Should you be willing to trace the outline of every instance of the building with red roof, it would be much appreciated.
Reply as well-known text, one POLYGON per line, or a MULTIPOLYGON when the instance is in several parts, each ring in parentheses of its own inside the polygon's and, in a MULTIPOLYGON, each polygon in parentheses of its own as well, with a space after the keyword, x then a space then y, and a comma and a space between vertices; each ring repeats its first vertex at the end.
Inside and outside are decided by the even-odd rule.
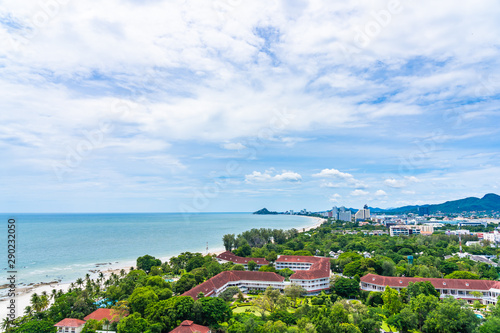
POLYGON ((168 333, 189 333, 193 332, 202 333, 211 333, 211 331, 208 327, 196 324, 195 325, 193 321, 186 320, 181 323, 182 324, 168 333))
POLYGON ((182 294, 182 296, 190 296, 196 300, 199 293, 202 292, 206 297, 211 296, 216 297, 229 287, 236 286, 243 292, 245 292, 250 289, 264 290, 270 286, 276 289, 283 289, 284 277, 273 272, 243 271, 224 271, 182 294))
POLYGON ((277 270, 288 268, 295 272, 294 274, 290 276, 290 281, 303 287, 309 293, 315 293, 329 289, 330 266, 330 262, 329 258, 308 256, 302 256, 280 255, 276 261, 275 265, 277 270))
MULTIPOLYGON (((300 285, 310 294, 329 289, 330 266, 330 262, 328 258, 308 256, 279 256, 276 262, 276 269, 290 268, 295 273, 290 276, 290 282, 286 282, 284 277, 273 272, 229 271, 222 272, 181 295, 186 296, 190 296, 195 300, 200 292, 207 296, 219 296, 227 287, 236 286, 243 292, 250 290, 264 290, 268 287, 281 290, 292 283, 300 285)), ((233 255, 229 252, 225 252, 225 258, 242 258, 233 255)), ((250 260, 259 258, 243 258, 250 260)), ((239 262, 243 265, 243 260, 239 262)))
POLYGON ((373 274, 367 274, 361 278, 360 283, 361 290, 383 292, 387 286, 399 291, 404 288, 407 288, 410 282, 422 282, 429 281, 440 294, 440 298, 451 296, 455 298, 462 299, 472 302, 478 300, 485 304, 496 304, 498 296, 500 296, 500 281, 464 279, 419 278, 409 277, 395 277, 381 276, 373 274), (475 291, 480 292, 483 296, 478 297, 471 295, 475 291))
POLYGON ((85 321, 92 319, 99 321, 106 319, 110 322, 116 322, 120 320, 120 316, 118 312, 116 310, 104 308, 100 308, 85 317, 84 318, 85 321))
POLYGON ((86 322, 83 320, 71 318, 66 318, 61 321, 57 323, 54 325, 57 329, 57 333, 80 333, 82 330, 86 322))
POLYGON ((253 261, 257 264, 257 269, 265 265, 268 265, 269 263, 266 259, 262 258, 255 258, 241 257, 237 256, 231 252, 230 251, 226 251, 216 256, 216 260, 217 259, 219 263, 233 262, 235 264, 240 264, 244 266, 246 271, 247 269, 248 271, 248 262, 253 261))

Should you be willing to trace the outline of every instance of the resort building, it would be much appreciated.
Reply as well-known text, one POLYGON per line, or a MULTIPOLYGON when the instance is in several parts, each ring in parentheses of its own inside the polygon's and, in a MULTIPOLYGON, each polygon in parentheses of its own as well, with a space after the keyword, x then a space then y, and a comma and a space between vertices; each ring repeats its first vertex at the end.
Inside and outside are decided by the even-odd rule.
POLYGON ((234 255, 231 251, 227 251, 220 254, 216 257, 217 261, 222 264, 227 262, 231 262, 235 264, 240 264, 244 266, 245 270, 248 270, 248 262, 253 261, 257 264, 256 268, 257 270, 261 267, 265 265, 268 265, 269 263, 266 259, 262 258, 253 258, 241 257, 234 255))
POLYGON ((57 323, 54 325, 57 329, 57 333, 80 333, 83 329, 84 326, 86 322, 83 320, 71 318, 66 318, 61 321, 57 323))
POLYGON ((434 231, 434 227, 429 225, 394 225, 390 226, 390 237, 404 235, 406 236, 411 235, 432 235, 434 231))
MULTIPOLYGON (((282 256, 276 260, 275 267, 278 270, 285 268, 291 269, 295 273, 290 276, 290 282, 286 282, 284 277, 273 272, 241 271, 224 271, 199 285, 184 293, 183 296, 190 296, 195 300, 201 291, 205 296, 211 296, 216 297, 229 287, 236 286, 244 293, 250 290, 264 290, 269 287, 276 289, 282 290, 287 286, 293 283, 301 286, 310 294, 316 294, 323 290, 329 290, 330 264, 329 258, 306 256, 282 256)), ((257 259, 262 260, 262 258, 252 258, 253 260, 257 259)))
POLYGON ((290 276, 290 281, 303 287, 309 293, 317 293, 323 290, 329 289, 330 265, 330 259, 328 258, 307 256, 292 256, 280 255, 276 261, 275 266, 277 270, 288 268, 295 272, 294 274, 290 276))
POLYGON ((453 279, 427 278, 397 277, 393 277, 381 276, 373 274, 367 274, 361 278, 360 285, 361 290, 383 292, 387 286, 399 291, 403 288, 408 287, 409 282, 420 282, 429 281, 440 294, 440 299, 449 296, 459 299, 463 299, 471 303, 477 299, 484 304, 496 304, 498 296, 500 295, 500 281, 485 280, 453 279), (483 294, 478 297, 470 294, 475 291, 483 294))
POLYGON ((208 327, 192 323, 194 322, 192 321, 186 320, 181 323, 182 324, 168 333, 190 333, 194 332, 201 333, 211 333, 211 331, 208 327))
POLYGON ((190 296, 196 300, 199 293, 202 292, 205 297, 216 297, 218 296, 229 287, 236 286, 244 293, 250 290, 264 290, 269 286, 275 289, 284 289, 284 277, 273 272, 241 271, 224 271, 182 294, 182 296, 190 296))

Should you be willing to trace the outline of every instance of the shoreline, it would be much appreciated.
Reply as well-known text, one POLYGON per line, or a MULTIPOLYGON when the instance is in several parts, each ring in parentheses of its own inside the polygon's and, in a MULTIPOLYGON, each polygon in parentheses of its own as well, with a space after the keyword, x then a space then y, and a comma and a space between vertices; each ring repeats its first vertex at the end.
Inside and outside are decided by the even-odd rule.
MULTIPOLYGON (((15 298, 16 306, 16 317, 19 318, 24 314, 25 307, 30 305, 31 294, 35 293, 40 294, 45 291, 49 296, 53 289, 60 290, 67 292, 71 285, 76 279, 63 280, 25 284, 16 286, 16 294, 15 298)), ((113 261, 109 263, 94 263, 92 269, 87 270, 91 279, 97 278, 98 274, 102 272, 106 280, 112 273, 119 274, 122 269, 127 273, 129 272, 131 267, 135 267, 137 261, 133 260, 124 260, 120 261, 113 261)), ((326 221, 324 218, 308 216, 303 216, 315 221, 312 225, 309 223, 303 227, 296 228, 300 234, 316 228, 326 221)), ((10 298, 5 295, 0 298, 0 319, 6 318, 7 313, 7 302, 10 298)), ((218 247, 208 251, 209 255, 218 255, 226 250, 222 247, 218 247)), ((174 255, 156 257, 164 262, 181 253, 174 255)), ((0 291, 8 289, 5 285, 0 291)), ((84 278, 86 274, 82 274, 79 278, 84 278)), ((202 254, 206 255, 203 251, 202 254)))

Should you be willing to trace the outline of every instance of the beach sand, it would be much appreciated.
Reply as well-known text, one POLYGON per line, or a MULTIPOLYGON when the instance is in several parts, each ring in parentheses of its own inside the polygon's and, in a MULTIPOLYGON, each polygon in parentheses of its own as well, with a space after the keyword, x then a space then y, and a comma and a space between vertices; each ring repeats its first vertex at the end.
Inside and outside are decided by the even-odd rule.
MULTIPOLYGON (((50 295, 53 289, 60 290, 65 292, 69 289, 71 282, 63 282, 59 283, 48 283, 36 284, 33 286, 19 286, 17 289, 17 294, 15 299, 16 305, 16 317, 23 316, 25 307, 30 305, 31 294, 35 293, 40 294, 45 291, 50 295)), ((116 264, 120 267, 115 266, 107 269, 98 270, 100 269, 92 270, 91 278, 95 279, 98 273, 102 271, 107 279, 112 273, 119 274, 122 268, 127 272, 129 272, 131 266, 136 266, 133 261, 116 264)), ((308 217, 313 220, 313 223, 301 228, 296 228, 300 232, 306 232, 319 226, 326 221, 326 219, 315 217, 308 217)), ((0 300, 0 321, 7 316, 8 312, 7 306, 9 305, 10 299, 6 298, 0 300)), ((217 255, 226 251, 222 248, 217 248, 209 251, 209 254, 213 255, 217 255)), ((158 258, 163 262, 167 261, 172 257, 170 256, 158 258)))

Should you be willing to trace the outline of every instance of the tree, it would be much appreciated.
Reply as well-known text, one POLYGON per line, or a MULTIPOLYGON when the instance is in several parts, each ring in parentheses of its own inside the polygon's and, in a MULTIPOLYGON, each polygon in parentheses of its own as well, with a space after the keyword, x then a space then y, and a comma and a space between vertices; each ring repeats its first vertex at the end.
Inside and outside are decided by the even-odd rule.
POLYGON ((295 307, 296 305, 296 299, 302 296, 307 292, 303 287, 293 283, 292 284, 285 287, 284 290, 285 296, 290 297, 295 307))
POLYGON ((359 292, 359 285, 357 281, 353 279, 343 278, 338 278, 333 281, 333 288, 331 287, 332 291, 336 293, 339 296, 347 298, 351 298, 356 296, 359 292))
POLYGON ((500 333, 500 318, 496 317, 489 317, 484 323, 484 324, 479 327, 479 333, 500 333))
POLYGON ((161 266, 161 260, 149 255, 144 255, 144 256, 137 258, 137 263, 136 261, 137 268, 146 272, 147 273, 149 273, 152 267, 155 266, 161 266))
POLYGON ((265 259, 269 261, 269 262, 273 262, 277 260, 277 255, 275 251, 270 251, 265 257, 265 259))
POLYGON ((245 270, 244 266, 240 264, 238 264, 234 265, 231 269, 231 270, 235 270, 244 271, 245 270))
POLYGON ((164 331, 168 332, 177 326, 178 322, 185 320, 195 320, 193 312, 194 300, 188 296, 180 296, 150 304, 145 312, 146 319, 152 324, 161 324, 164 331))
POLYGON ((446 279, 480 279, 479 275, 476 274, 468 271, 455 271, 445 276, 446 279))
POLYGON ((361 332, 358 327, 352 324, 348 323, 341 323, 335 332, 342 333, 361 333, 361 332))
POLYGON ((411 299, 411 297, 416 297, 421 294, 428 296, 431 295, 438 297, 440 296, 439 292, 437 291, 430 281, 421 281, 419 282, 409 282, 407 289, 408 295, 411 299))
POLYGON ((232 312, 230 308, 226 302, 220 298, 216 297, 206 297, 196 301, 193 307, 193 311, 198 323, 208 326, 213 326, 219 323, 227 321, 231 318, 232 312))
POLYGON ((240 289, 236 286, 231 286, 233 287, 229 287, 220 294, 219 297, 223 299, 223 300, 227 302, 231 300, 232 300, 233 296, 239 293, 240 291, 240 289))
POLYGON ((205 259, 200 255, 202 254, 198 254, 189 259, 186 265, 186 271, 190 272, 192 270, 203 266, 205 262, 205 259))
POLYGON ((191 289, 197 285, 197 283, 196 279, 194 275, 189 273, 185 273, 187 274, 182 275, 180 279, 175 283, 174 287, 174 291, 179 294, 181 294, 191 289))
POLYGON ((382 294, 382 298, 384 303, 383 308, 384 308, 392 315, 397 313, 401 310, 402 306, 402 303, 398 291, 387 286, 385 290, 382 294))
POLYGON ((130 307, 133 312, 137 312, 143 315, 145 310, 149 304, 153 303, 158 301, 158 297, 155 293, 152 288, 148 287, 137 287, 129 298, 129 303, 130 307))
POLYGON ((256 262, 252 260, 248 262, 247 266, 249 271, 254 271, 257 266, 256 262))
POLYGON ((289 268, 284 268, 280 270, 279 269, 277 273, 282 276, 286 278, 287 279, 292 275, 295 273, 289 268))
POLYGON ((433 295, 426 295, 422 293, 415 297, 411 298, 409 305, 410 309, 416 314, 418 327, 421 331, 423 326, 426 319, 431 311, 437 308, 439 302, 439 298, 433 295))
POLYGON ((134 313, 122 319, 119 323, 117 327, 119 333, 141 333, 146 332, 150 325, 147 320, 141 317, 140 313, 134 313))
POLYGON ((57 330, 53 322, 46 320, 39 321, 37 320, 32 320, 34 321, 29 321, 20 325, 20 326, 12 331, 15 333, 55 333, 57 330))
POLYGON ((244 242, 244 244, 239 247, 238 248, 235 252, 236 255, 239 256, 243 257, 247 257, 251 255, 251 249, 250 245, 246 242, 244 242))
POLYGON ((399 329, 401 333, 405 333, 409 332, 418 328, 418 320, 417 315, 408 307, 404 307, 400 313, 390 316, 387 321, 388 325, 394 326, 399 329))
POLYGON ((475 315, 473 311, 466 307, 464 301, 458 301, 451 297, 448 297, 438 304, 437 308, 430 313, 424 323, 423 330, 427 333, 472 333, 479 323, 479 318, 475 315))
POLYGON ((235 235, 233 234, 227 234, 223 236, 223 243, 226 250, 227 251, 232 251, 233 247, 234 247, 236 242, 235 235))

